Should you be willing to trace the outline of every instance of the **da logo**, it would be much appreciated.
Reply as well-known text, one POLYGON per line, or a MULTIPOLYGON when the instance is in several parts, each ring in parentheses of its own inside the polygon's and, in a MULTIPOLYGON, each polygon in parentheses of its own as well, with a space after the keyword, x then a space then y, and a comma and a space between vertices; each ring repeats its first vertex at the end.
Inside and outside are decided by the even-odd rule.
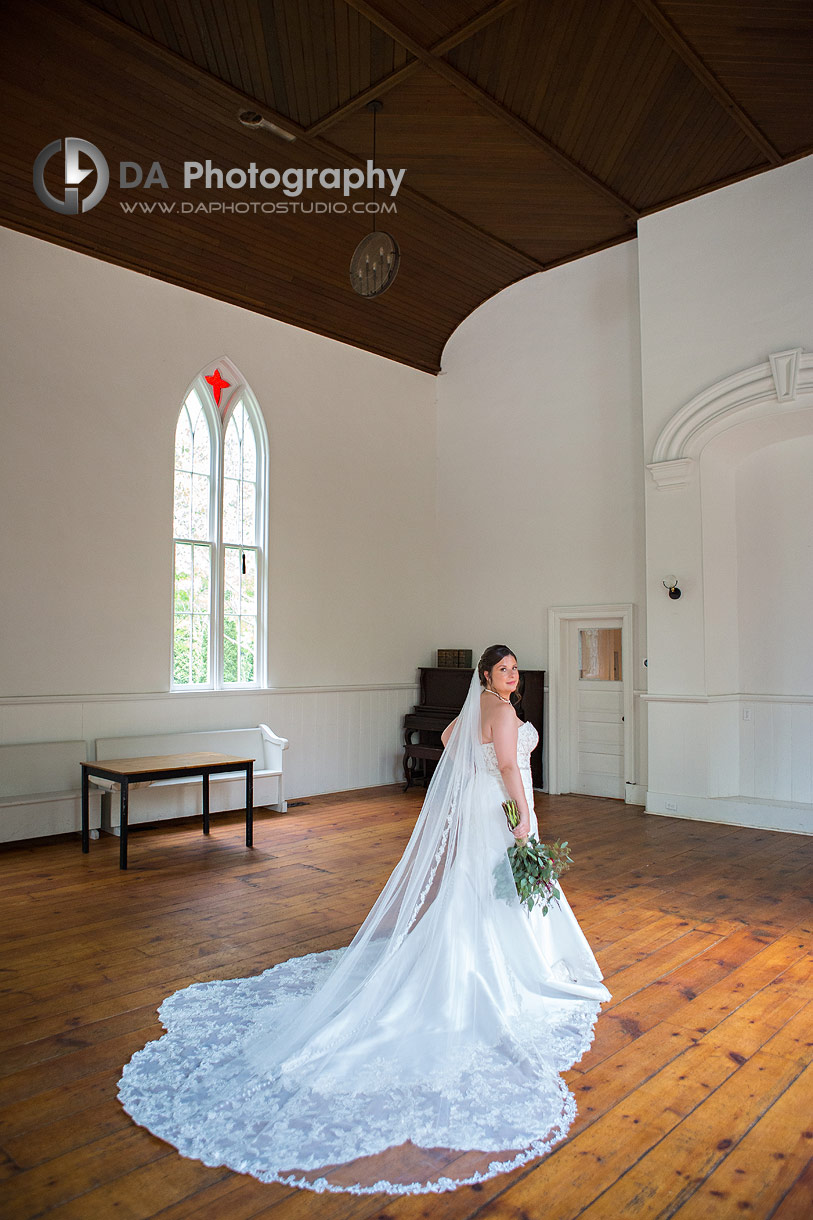
POLYGON ((67 215, 76 215, 90 210, 100 202, 107 190, 109 183, 109 169, 106 159, 96 146, 88 141, 78 138, 64 138, 64 198, 60 199, 51 194, 45 184, 45 168, 50 159, 63 150, 63 141, 58 139, 49 144, 39 153, 34 164, 33 179, 35 192, 40 202, 52 210, 67 215), (94 170, 79 168, 79 156, 80 152, 91 159, 96 172, 96 184, 92 191, 80 202, 78 185, 94 170))

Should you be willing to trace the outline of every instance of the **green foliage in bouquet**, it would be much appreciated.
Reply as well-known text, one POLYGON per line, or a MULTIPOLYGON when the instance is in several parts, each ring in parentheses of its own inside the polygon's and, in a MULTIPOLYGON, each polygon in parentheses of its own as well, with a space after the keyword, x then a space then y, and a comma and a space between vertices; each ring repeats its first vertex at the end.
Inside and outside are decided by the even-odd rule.
POLYGON ((551 902, 560 898, 561 894, 555 884, 563 872, 567 871, 572 862, 568 849, 568 843, 559 841, 550 845, 540 844, 535 836, 531 835, 523 844, 515 843, 507 851, 519 900, 530 912, 536 904, 541 904, 543 915, 548 913, 551 902))
MULTIPOLYGON (((550 845, 540 844, 536 837, 532 835, 522 842, 516 841, 507 851, 517 893, 521 903, 530 913, 536 905, 541 905, 543 915, 548 913, 551 902, 560 898, 562 893, 555 886, 559 878, 572 864, 567 842, 558 841, 550 845)), ((515 801, 511 800, 502 803, 509 827, 513 831, 519 823, 520 815, 515 801)))

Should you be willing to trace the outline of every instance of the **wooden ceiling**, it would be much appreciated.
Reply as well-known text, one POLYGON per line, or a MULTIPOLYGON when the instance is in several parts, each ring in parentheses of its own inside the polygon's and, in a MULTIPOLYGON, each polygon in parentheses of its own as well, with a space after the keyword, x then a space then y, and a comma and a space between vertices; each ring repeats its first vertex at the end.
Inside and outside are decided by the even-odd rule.
MULTIPOLYGON (((1 220, 10 227, 434 372, 449 334, 479 303, 526 275, 631 238, 639 216, 813 151, 813 3, 802 0, 227 0, 5 0, 1 220), (380 97, 377 164, 407 171, 392 214, 375 222, 369 215, 248 210, 243 214, 180 211, 182 203, 283 201, 280 191, 183 189, 183 162, 209 160, 218 168, 345 168, 364 164, 371 153, 372 121, 365 104, 380 97), (65 135, 89 140, 111 165, 111 186, 99 205, 76 217, 49 210, 34 195, 31 168, 40 149, 65 135), (396 236, 402 263, 393 287, 376 299, 361 299, 349 286, 351 251, 376 224, 396 236), (161 164, 169 189, 122 190, 117 179, 120 161, 161 164), (294 143, 240 124, 237 113, 250 109, 297 137, 294 143), (155 202, 153 212, 125 212, 121 203, 155 202)), ((342 196, 317 187, 300 195, 298 205, 334 203, 342 196)))

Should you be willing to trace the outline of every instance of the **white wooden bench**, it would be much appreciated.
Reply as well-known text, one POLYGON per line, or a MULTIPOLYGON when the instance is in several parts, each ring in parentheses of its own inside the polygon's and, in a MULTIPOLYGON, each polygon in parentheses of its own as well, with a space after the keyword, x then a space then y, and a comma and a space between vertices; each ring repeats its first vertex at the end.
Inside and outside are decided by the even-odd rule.
MULTIPOLYGON (((283 813, 286 809, 283 779, 283 753, 289 741, 276 735, 265 724, 249 728, 96 739, 95 761, 204 752, 212 752, 254 758, 254 807, 269 806, 283 813)), ((129 785, 128 825, 201 814, 201 780, 181 778, 129 785)), ((236 772, 212 776, 210 782, 210 811, 214 813, 245 808, 245 774, 236 772)), ((120 821, 120 803, 119 784, 93 776, 91 783, 110 792, 103 813, 103 829, 119 835, 120 821)))
MULTIPOLYGON (((81 763, 88 761, 87 744, 83 741, 62 741, 0 746, 0 841, 8 842, 81 830, 81 763)), ((92 790, 90 809, 91 836, 97 837, 101 823, 101 792, 92 790)))

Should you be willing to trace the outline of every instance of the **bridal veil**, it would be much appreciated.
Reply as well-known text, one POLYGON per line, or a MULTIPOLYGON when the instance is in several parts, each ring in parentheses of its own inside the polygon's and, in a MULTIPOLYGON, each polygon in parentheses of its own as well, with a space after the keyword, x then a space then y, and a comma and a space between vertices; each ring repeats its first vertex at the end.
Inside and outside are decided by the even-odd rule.
POLYGON ((468 696, 432 779, 405 852, 349 947, 282 962, 257 977, 196 984, 166 999, 159 1012, 168 1034, 137 1053, 123 1071, 119 1097, 133 1118, 189 1156, 260 1178, 320 1190, 403 1193, 438 1191, 482 1180, 543 1154, 567 1132, 576 1107, 560 1073, 579 1059, 589 1045, 600 1003, 608 998, 596 962, 564 896, 547 916, 520 907, 505 849, 513 841, 502 814, 500 783, 485 767, 480 724, 480 683, 475 669, 468 696))

